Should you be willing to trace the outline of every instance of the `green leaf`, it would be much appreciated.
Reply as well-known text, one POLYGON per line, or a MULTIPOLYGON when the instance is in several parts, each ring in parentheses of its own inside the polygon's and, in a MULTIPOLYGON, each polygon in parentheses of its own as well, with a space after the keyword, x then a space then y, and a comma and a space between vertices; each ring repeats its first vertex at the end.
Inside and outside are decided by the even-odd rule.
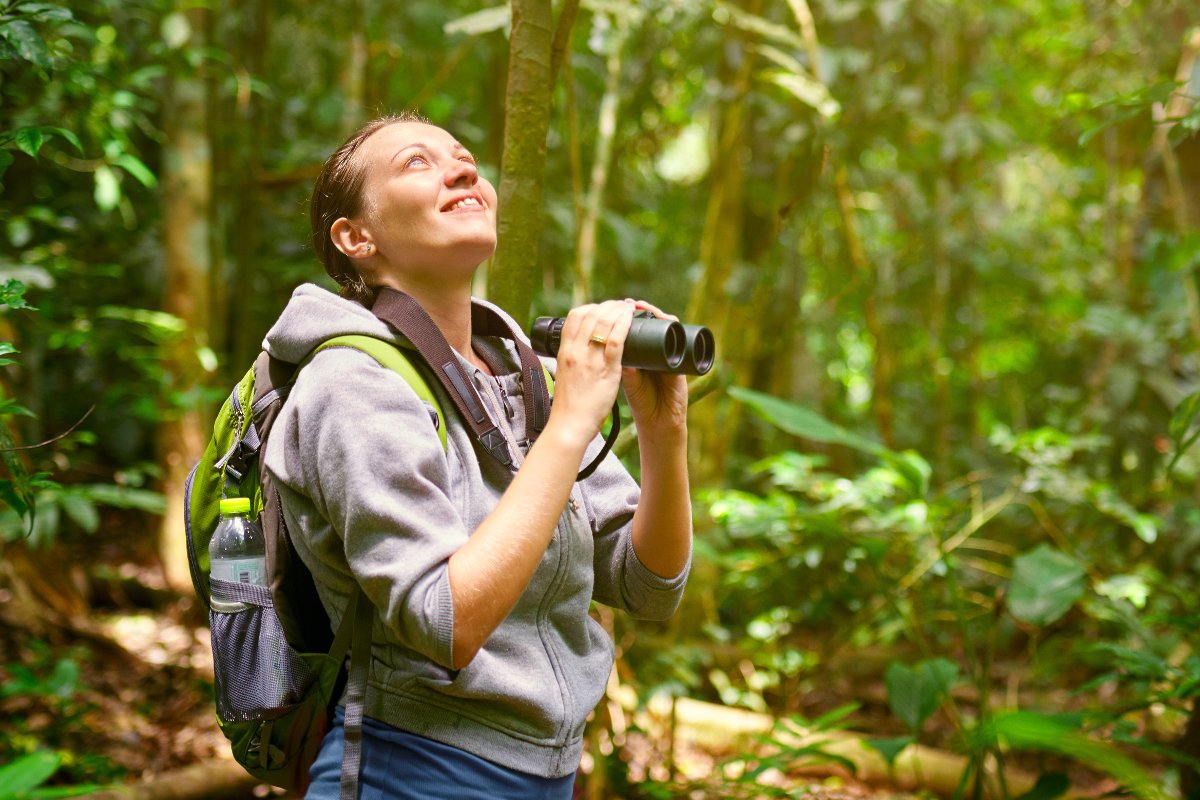
POLYGON ((24 295, 27 290, 26 285, 17 279, 9 279, 0 286, 0 304, 6 305, 11 309, 33 309, 34 307, 28 304, 24 299, 24 295))
POLYGON ((1175 443, 1175 453, 1168 468, 1169 470, 1198 438, 1194 435, 1188 438, 1189 433, 1200 414, 1200 390, 1184 398, 1177 406, 1173 414, 1168 427, 1169 436, 1175 443))
POLYGON ((1063 773, 1045 773, 1040 775, 1034 787, 1029 791, 1019 796, 1016 800, 1053 800, 1063 795, 1070 787, 1070 779, 1063 773))
POLYGON ((1018 619, 1036 625, 1047 625, 1061 618, 1083 594, 1085 586, 1085 572, 1076 560, 1044 544, 1015 558, 1008 598, 1009 611, 1018 619))
POLYGON ((52 134, 57 135, 67 140, 76 150, 82 156, 84 152, 82 142, 74 132, 62 127, 54 126, 41 126, 42 134, 52 134))
POLYGON ((75 692, 79 684, 80 674, 80 668, 79 663, 71 659, 61 659, 56 664, 53 672, 46 681, 46 688, 56 696, 65 699, 70 698, 75 692))
POLYGON ((913 737, 909 736, 900 737, 864 740, 864 744, 880 753, 884 758, 889 768, 892 768, 898 755, 913 742, 913 737))
POLYGON ((96 505, 90 498, 74 493, 68 493, 59 498, 59 502, 64 512, 73 521, 89 534, 93 534, 98 530, 100 520, 96 505))
POLYGON ((766 40, 803 52, 806 48, 803 39, 791 28, 774 22, 741 9, 731 3, 718 2, 713 13, 713 19, 720 24, 754 34, 766 40))
POLYGON ((1015 749, 1059 753, 1113 777, 1135 795, 1144 800, 1168 800, 1169 796, 1161 787, 1161 782, 1149 774, 1141 767, 1110 744, 1091 739, 1054 717, 1029 711, 1017 711, 996 716, 989 724, 989 732, 1015 749))
POLYGON ((139 159, 129 153, 121 153, 113 159, 114 164, 121 167, 147 188, 154 188, 157 184, 157 179, 154 173, 139 159))
POLYGON ((924 723, 938 708, 957 679, 959 667, 945 659, 935 659, 919 663, 914 669, 895 661, 888 668, 885 677, 889 706, 898 718, 914 732, 918 732, 924 723))
POLYGON ((94 173, 95 186, 94 197, 97 207, 104 211, 111 211, 119 204, 121 197, 121 191, 119 182, 114 171, 108 165, 101 165, 94 173))
POLYGON ((41 3, 24 3, 16 8, 19 13, 32 16, 41 21, 69 21, 73 19, 71 11, 63 7, 41 3))
POLYGON ((14 157, 10 151, 5 149, 0 149, 0 178, 2 178, 8 167, 13 162, 14 157))
POLYGON ((40 126, 29 126, 17 130, 13 137, 13 140, 19 149, 32 157, 36 159, 41 148, 44 142, 44 137, 40 126))
POLYGON ((800 101, 814 109, 824 119, 831 119, 840 113, 841 107, 837 100, 833 98, 826 86, 806 73, 789 72, 784 70, 769 70, 763 73, 764 79, 783 88, 800 101))
POLYGON ((506 4, 475 12, 453 20, 444 24, 443 31, 447 36, 457 34, 465 34, 471 36, 478 36, 507 28, 511 22, 511 7, 506 4))
POLYGON ((0 768, 0 800, 19 797, 36 788, 49 779, 58 769, 61 762, 60 756, 52 752, 39 751, 21 757, 9 764, 0 768))
POLYGON ((49 52, 45 42, 29 22, 22 20, 17 20, 0 29, 7 40, 12 44, 20 58, 30 62, 43 69, 49 71, 51 67, 49 52))
POLYGON ((763 393, 740 387, 729 387, 728 392, 733 398, 746 404, 765 420, 788 433, 818 442, 840 444, 880 457, 889 452, 885 447, 839 426, 806 407, 763 393))

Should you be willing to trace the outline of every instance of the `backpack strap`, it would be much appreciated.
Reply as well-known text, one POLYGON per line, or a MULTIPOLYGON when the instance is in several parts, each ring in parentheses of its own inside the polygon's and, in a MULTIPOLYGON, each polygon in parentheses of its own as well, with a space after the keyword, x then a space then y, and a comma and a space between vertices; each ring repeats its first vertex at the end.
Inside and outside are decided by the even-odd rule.
MULTIPOLYGON (((513 468, 514 460, 504 436, 489 415, 471 379, 434 321, 413 297, 389 287, 383 287, 371 309, 373 313, 412 342, 453 401, 462 418, 486 450, 503 465, 513 468)), ((525 399, 526 409, 534 436, 544 428, 549 415, 549 396, 541 363, 533 352, 495 311, 482 306, 472 305, 472 325, 482 324, 481 331, 511 338, 516 343, 522 366, 522 379, 526 384, 525 399)))
POLYGON ((362 727, 371 653, 373 617, 373 607, 360 586, 351 597, 339 630, 335 646, 342 644, 341 656, 345 651, 345 631, 352 630, 352 640, 350 644, 350 665, 345 694, 344 746, 340 784, 340 800, 358 800, 358 787, 360 775, 362 747, 362 727))
POLYGON ((404 351, 401 346, 367 335, 353 334, 335 337, 325 341, 314 349, 305 360, 305 363, 323 350, 335 347, 346 347, 361 351, 370 356, 381 365, 399 374, 417 394, 419 398, 431 406, 434 412, 434 422, 443 450, 447 449, 447 436, 440 404, 425 378, 413 362, 412 357, 404 351))

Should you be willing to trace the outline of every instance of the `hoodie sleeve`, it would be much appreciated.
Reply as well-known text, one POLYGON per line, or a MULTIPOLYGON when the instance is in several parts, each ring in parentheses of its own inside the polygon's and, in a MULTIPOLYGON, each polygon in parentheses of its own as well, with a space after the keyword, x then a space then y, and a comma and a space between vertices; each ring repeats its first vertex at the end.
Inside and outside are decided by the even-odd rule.
MULTIPOLYGON (((632 544, 632 520, 640 498, 640 488, 616 456, 610 452, 594 473, 582 482, 584 501, 593 530, 594 542, 594 600, 625 611, 639 619, 664 620, 672 615, 680 602, 690 569, 690 561, 677 576, 668 579, 657 575, 640 562, 632 544)), ((602 442, 598 439, 589 448, 583 464, 591 463, 602 442)))
POLYGON ((339 544, 351 574, 378 610, 384 626, 401 644, 446 667, 451 667, 454 618, 448 571, 448 558, 467 540, 468 533, 448 494, 449 474, 447 459, 426 406, 402 377, 357 350, 335 349, 319 353, 300 373, 268 443, 268 460, 273 473, 285 484, 308 497, 319 514, 331 525, 336 539, 316 548, 318 560, 335 573, 326 577, 348 592, 353 588, 344 574, 338 582, 335 549, 339 544))

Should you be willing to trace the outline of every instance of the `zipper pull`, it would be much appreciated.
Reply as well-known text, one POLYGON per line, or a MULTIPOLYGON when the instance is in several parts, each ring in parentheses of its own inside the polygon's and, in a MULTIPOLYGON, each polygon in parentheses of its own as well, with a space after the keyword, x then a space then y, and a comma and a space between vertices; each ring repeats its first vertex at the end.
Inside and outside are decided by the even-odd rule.
POLYGON ((494 378, 507 418, 511 420, 515 417, 515 412, 510 403, 507 393, 500 382, 498 378, 494 378))

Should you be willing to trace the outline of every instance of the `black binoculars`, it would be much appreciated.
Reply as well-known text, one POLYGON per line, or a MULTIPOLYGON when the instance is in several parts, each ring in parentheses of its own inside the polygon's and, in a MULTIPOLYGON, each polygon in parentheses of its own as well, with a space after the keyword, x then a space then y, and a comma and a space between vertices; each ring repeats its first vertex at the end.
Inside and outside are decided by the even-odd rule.
MULTIPOLYGON (((687 325, 670 320, 658 319, 646 311, 635 316, 625 341, 622 359, 623 366, 637 369, 678 374, 702 375, 712 370, 715 354, 715 340, 707 326, 687 325)), ((531 344, 536 352, 549 356, 557 356, 565 317, 537 317, 532 325, 531 344)))

